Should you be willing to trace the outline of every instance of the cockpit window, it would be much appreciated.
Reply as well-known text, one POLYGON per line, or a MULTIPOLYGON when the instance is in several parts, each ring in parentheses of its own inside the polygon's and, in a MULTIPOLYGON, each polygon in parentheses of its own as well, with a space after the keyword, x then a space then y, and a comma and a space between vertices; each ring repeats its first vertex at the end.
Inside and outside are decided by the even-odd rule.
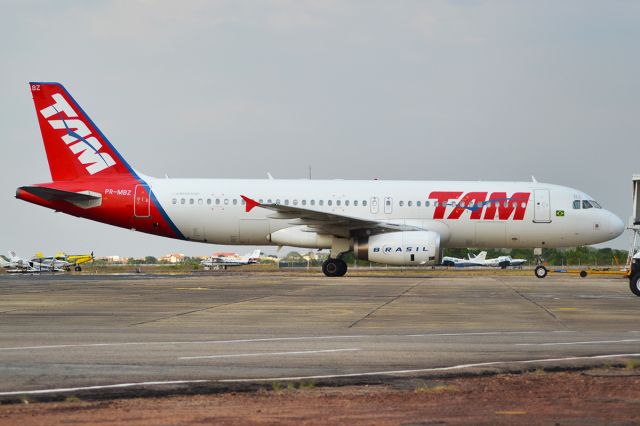
POLYGON ((581 207, 581 201, 579 200, 574 200, 573 203, 573 209, 580 209, 581 207))
POLYGON ((590 201, 586 200, 582 200, 582 208, 584 209, 588 209, 593 208, 593 207, 590 201))
POLYGON ((590 202, 593 206, 594 207, 600 209, 602 208, 600 204, 593 200, 590 200, 590 202))

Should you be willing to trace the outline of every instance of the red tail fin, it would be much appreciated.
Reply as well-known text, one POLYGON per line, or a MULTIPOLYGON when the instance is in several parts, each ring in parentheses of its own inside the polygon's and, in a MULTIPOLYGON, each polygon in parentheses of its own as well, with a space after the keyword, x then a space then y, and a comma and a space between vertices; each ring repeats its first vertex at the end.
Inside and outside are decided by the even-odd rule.
POLYGON ((44 83, 32 82, 30 86, 53 181, 72 180, 94 176, 107 176, 119 174, 135 174, 131 168, 87 115, 61 84, 57 83, 44 83))

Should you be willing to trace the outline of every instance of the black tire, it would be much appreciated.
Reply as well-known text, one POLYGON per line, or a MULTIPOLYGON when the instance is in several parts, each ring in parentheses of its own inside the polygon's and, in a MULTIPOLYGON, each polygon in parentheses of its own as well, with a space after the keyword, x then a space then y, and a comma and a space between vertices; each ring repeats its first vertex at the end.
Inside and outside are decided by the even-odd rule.
POLYGON ((77 266, 74 268, 76 272, 81 272, 82 270, 83 269, 79 266, 77 266))
POLYGON ((546 267, 542 265, 538 265, 535 269, 534 272, 536 277, 541 279, 546 277, 548 272, 547 268, 546 267))
POLYGON ((639 297, 640 297, 640 272, 636 273, 630 277, 630 289, 633 294, 639 297))
POLYGON ((582 279, 583 278, 587 277, 588 274, 587 271, 581 270, 583 271, 580 271, 579 275, 582 279))
POLYGON ((346 262, 345 262, 341 259, 337 259, 337 261, 339 265, 339 272, 337 276, 344 276, 347 272, 348 268, 346 262))
POLYGON ((347 271, 347 265, 343 260, 339 259, 327 259, 322 265, 322 270, 325 275, 329 277, 339 277, 345 275, 347 271))

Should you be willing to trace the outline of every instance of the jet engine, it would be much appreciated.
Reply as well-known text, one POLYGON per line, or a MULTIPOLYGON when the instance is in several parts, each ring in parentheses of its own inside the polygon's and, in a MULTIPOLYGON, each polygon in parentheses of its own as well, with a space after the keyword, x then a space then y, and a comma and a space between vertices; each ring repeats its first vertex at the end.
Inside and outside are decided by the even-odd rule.
POLYGON ((354 253, 358 259, 367 260, 373 262, 392 265, 406 266, 411 265, 434 265, 439 263, 440 259, 440 234, 432 231, 407 231, 403 232, 393 232, 374 235, 367 237, 358 239, 354 245, 354 253))

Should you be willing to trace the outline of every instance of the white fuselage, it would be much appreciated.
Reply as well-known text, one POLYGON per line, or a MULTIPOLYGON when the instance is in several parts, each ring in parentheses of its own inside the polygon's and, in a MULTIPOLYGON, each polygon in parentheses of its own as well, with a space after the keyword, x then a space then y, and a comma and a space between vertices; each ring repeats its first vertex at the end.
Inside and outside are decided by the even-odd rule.
MULTIPOLYGON (((624 231, 624 225, 619 218, 607 210, 600 208, 575 208, 576 201, 594 200, 584 192, 563 186, 533 182, 374 181, 308 180, 160 179, 145 177, 153 192, 171 220, 186 239, 217 244, 271 245, 270 234, 282 229, 296 226, 296 220, 275 218, 274 211, 258 207, 246 213, 241 194, 263 203, 275 203, 361 219, 414 226, 440 233, 442 247, 479 247, 494 248, 543 247, 565 247, 600 243, 616 237, 624 231), (438 201, 434 193, 460 194, 450 199, 438 201)), ((285 244, 295 246, 295 240, 285 244)))

